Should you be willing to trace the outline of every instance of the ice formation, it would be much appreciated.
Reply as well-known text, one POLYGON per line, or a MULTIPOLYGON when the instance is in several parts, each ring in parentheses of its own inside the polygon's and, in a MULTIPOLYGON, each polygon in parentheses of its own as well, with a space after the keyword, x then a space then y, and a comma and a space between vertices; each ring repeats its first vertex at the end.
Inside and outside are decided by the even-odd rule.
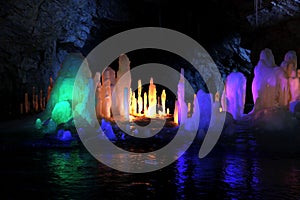
MULTIPOLYGON (((129 90, 131 86, 131 82, 130 65, 130 61, 126 54, 121 54, 119 57, 119 71, 118 69, 117 74, 116 91, 115 89, 116 95, 117 111, 119 115, 124 117, 125 116, 124 103, 124 95, 127 95, 127 101, 129 101, 130 97, 129 90), (127 88, 127 94, 124 94, 125 88, 127 88)), ((128 102, 128 106, 129 104, 130 106, 130 102, 128 102)))
POLYGON ((197 93, 197 98, 199 105, 200 120, 199 124, 199 128, 204 129, 206 130, 208 127, 210 123, 212 112, 212 94, 207 93, 200 89, 197 93))
MULTIPOLYGON (((144 116, 154 118, 158 116, 163 117, 170 111, 166 106, 166 91, 163 89, 161 94, 157 94, 157 89, 153 79, 151 77, 148 91, 142 97, 142 87, 141 80, 138 80, 138 87, 137 92, 131 90, 130 62, 126 54, 121 54, 119 58, 119 69, 116 74, 112 68, 108 67, 102 72, 97 72, 92 80, 87 63, 83 62, 82 57, 75 56, 71 56, 65 60, 56 83, 53 88, 51 97, 47 106, 50 111, 52 122, 56 124, 65 123, 74 116, 78 116, 86 121, 92 126, 94 123, 91 115, 96 108, 96 117, 108 120, 118 115, 123 119, 128 120, 136 116, 144 116), (80 77, 76 84, 77 91, 73 94, 73 88, 75 76, 82 62, 85 67, 81 69, 80 77), (96 100, 94 107, 90 106, 96 100), (73 104, 73 110, 70 108, 73 104)), ((213 117, 217 118, 222 111, 226 111, 230 113, 234 119, 239 120, 243 117, 246 93, 246 78, 241 72, 232 72, 227 76, 225 86, 220 106, 220 94, 216 93, 214 102, 212 94, 206 93, 200 89, 194 97, 194 102, 186 104, 185 97, 185 88, 184 69, 181 69, 180 78, 177 87, 177 98, 173 115, 175 123, 185 125, 185 130, 207 129, 213 117), (196 116, 200 117, 200 122, 195 122, 196 116)), ((258 112, 265 109, 276 107, 289 108, 294 111, 300 100, 300 86, 299 77, 296 72, 297 66, 297 57, 295 51, 290 51, 286 53, 283 61, 280 66, 276 66, 273 54, 271 50, 266 48, 261 51, 259 60, 254 70, 254 77, 252 85, 253 98, 255 105, 253 111, 258 112)), ((112 139, 116 139, 111 126, 108 121, 103 121, 101 126, 108 137, 112 139)))
POLYGON ((103 119, 102 118, 101 124, 101 128, 107 137, 107 138, 111 140, 115 140, 117 139, 112 128, 111 124, 107 121, 103 119))
POLYGON ((297 60, 296 52, 292 51, 288 51, 285 55, 280 67, 276 68, 276 72, 275 70, 277 81, 277 97, 278 105, 281 106, 286 107, 288 106, 290 101, 291 101, 291 93, 289 80, 292 76, 293 72, 296 70, 297 60))
POLYGON ((142 114, 143 106, 142 90, 142 87, 141 80, 138 80, 138 100, 137 98, 138 106, 138 114, 140 115, 142 114))
POLYGON ((151 76, 150 82, 148 94, 148 104, 149 102, 148 112, 147 116, 151 117, 155 117, 156 115, 157 98, 157 93, 155 84, 153 83, 153 79, 151 76))
POLYGON ((43 129, 43 133, 55 133, 57 126, 57 125, 51 118, 46 124, 45 128, 43 129))
POLYGON ((128 93, 129 95, 128 89, 126 86, 124 89, 123 95, 123 99, 124 111, 123 116, 125 120, 129 120, 129 113, 130 115, 129 111, 130 107, 129 103, 130 105, 129 101, 130 102, 128 98, 128 93))
POLYGON ((68 130, 64 130, 60 129, 59 131, 58 129, 57 138, 59 140, 64 141, 68 141, 73 139, 71 132, 68 130))
POLYGON ((255 111, 262 109, 275 107, 279 107, 288 108, 290 103, 297 100, 299 97, 299 78, 295 76, 297 67, 297 57, 295 51, 289 51, 285 54, 284 59, 279 67, 275 65, 274 61, 274 57, 270 49, 265 49, 261 51, 260 60, 255 68, 255 76, 252 85, 253 96, 255 104, 255 111))
POLYGON ((72 112, 70 103, 67 101, 61 101, 56 104, 52 112, 52 119, 58 124, 60 124, 66 122, 72 118, 72 112))
MULTIPOLYGON (((144 91, 144 95, 142 97, 142 82, 139 78, 138 82, 137 99, 136 96, 136 92, 132 90, 131 85, 130 62, 128 58, 125 54, 121 54, 119 58, 119 69, 117 73, 117 79, 115 76, 115 72, 112 68, 108 67, 100 74, 100 72, 96 73, 93 81, 94 83, 95 96, 96 102, 95 106, 97 119, 104 118, 109 120, 110 118, 119 116, 121 120, 130 120, 130 115, 135 116, 144 116, 148 117, 153 118, 157 117, 157 109, 160 98, 161 97, 157 95, 156 86, 154 83, 153 78, 150 78, 150 83, 148 93, 144 91), (102 77, 102 80, 99 79, 102 77)), ((162 111, 159 112, 160 116, 164 116, 166 108, 165 104, 166 100, 166 93, 164 89, 161 95, 162 111)))
POLYGON ((289 51, 285 54, 284 61, 282 62, 282 66, 285 70, 286 77, 288 80, 289 95, 290 95, 288 99, 289 102, 293 102, 299 100, 300 100, 300 96, 299 77, 297 69, 297 56, 295 51, 289 51))
POLYGON ((51 90, 51 94, 47 103, 47 107, 43 117, 45 119, 51 118, 56 124, 65 123, 75 116, 84 119, 89 123, 93 123, 91 110, 94 107, 89 106, 90 109, 86 109, 86 105, 90 105, 91 99, 93 97, 92 92, 94 92, 94 81, 91 77, 91 73, 88 64, 84 59, 84 57, 80 54, 69 54, 65 59, 59 72, 59 75, 55 82, 51 90), (74 90, 74 86, 76 75, 77 76, 76 89, 76 93, 74 90), (72 111, 72 104, 74 109, 72 111))
POLYGON ((178 109, 179 106, 178 103, 179 105, 178 101, 175 101, 174 114, 173 113, 174 122, 175 124, 179 124, 178 109))
POLYGON ((111 86, 114 86, 115 74, 114 70, 109 67, 107 67, 103 73, 102 77, 102 81, 103 85, 102 84, 101 98, 103 99, 102 103, 103 103, 102 109, 103 107, 102 113, 104 118, 110 118, 111 116, 112 97, 112 90, 111 86))
POLYGON ((198 101, 196 93, 194 96, 193 106, 193 110, 190 112, 192 112, 191 117, 187 118, 185 125, 185 130, 189 131, 193 131, 198 130, 199 125, 199 121, 200 113, 198 101))
POLYGON ((82 90, 74 92, 74 97, 76 94, 75 102, 77 102, 77 104, 75 103, 73 103, 73 108, 75 107, 75 109, 73 109, 73 116, 75 118, 81 118, 85 120, 89 125, 93 126, 97 123, 95 117, 94 119, 93 113, 95 112, 95 108, 93 105, 95 102, 94 96, 95 98, 94 91, 94 80, 91 78, 86 78, 87 83, 86 83, 83 85, 80 84, 80 87, 82 87, 82 90), (81 99, 81 101, 77 101, 79 100, 77 98, 81 99))
POLYGON ((148 93, 144 92, 144 112, 145 116, 147 112, 147 94, 148 93))
MULTIPOLYGON (((137 100, 135 96, 135 92, 132 92, 131 97, 131 104, 130 109, 131 107, 130 112, 131 115, 136 115, 137 113, 137 100)), ((124 91, 124 105, 127 103, 126 98, 127 87, 124 91)))
POLYGON ((260 58, 254 70, 254 78, 252 84, 252 88, 253 100, 255 104, 255 109, 259 109, 265 107, 270 107, 275 106, 275 95, 276 79, 274 75, 274 68, 276 67, 274 57, 272 51, 267 48, 262 50, 260 54, 260 58))
POLYGON ((166 94, 165 90, 163 90, 161 96, 162 107, 163 111, 162 112, 164 116, 166 113, 166 105, 165 107, 166 99, 166 94))
POLYGON ((100 80, 97 82, 96 83, 96 114, 97 118, 99 118, 103 115, 102 112, 102 108, 103 106, 101 94, 102 94, 101 89, 102 91, 102 86, 100 80))
POLYGON ((185 87, 184 74, 184 70, 185 69, 181 68, 180 80, 179 80, 177 93, 178 103, 178 121, 182 124, 184 124, 185 123, 187 119, 187 115, 188 109, 187 105, 185 101, 185 87))
POLYGON ((242 73, 238 72, 231 72, 227 77, 224 90, 222 97, 222 105, 223 111, 227 111, 233 115, 234 119, 239 119, 243 116, 244 110, 245 101, 246 93, 246 78, 242 73))
POLYGON ((37 129, 41 129, 42 127, 42 122, 40 118, 37 118, 35 124, 35 128, 37 129))
POLYGON ((296 77, 296 74, 294 70, 291 77, 289 77, 289 81, 290 91, 291 97, 290 102, 294 102, 295 101, 300 100, 300 88, 299 77, 296 77))

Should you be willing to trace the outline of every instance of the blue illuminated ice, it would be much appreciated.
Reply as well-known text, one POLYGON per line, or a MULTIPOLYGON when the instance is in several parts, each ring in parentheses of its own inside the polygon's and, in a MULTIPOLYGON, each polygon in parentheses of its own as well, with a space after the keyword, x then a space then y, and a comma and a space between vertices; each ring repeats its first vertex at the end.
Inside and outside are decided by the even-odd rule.
POLYGON ((112 140, 116 140, 117 139, 115 134, 110 123, 111 122, 105 121, 107 120, 102 119, 101 124, 101 128, 105 134, 108 138, 108 139, 112 140))
POLYGON ((60 129, 59 131, 58 129, 57 138, 59 140, 64 141, 68 141, 73 139, 71 132, 72 131, 66 130, 60 129))

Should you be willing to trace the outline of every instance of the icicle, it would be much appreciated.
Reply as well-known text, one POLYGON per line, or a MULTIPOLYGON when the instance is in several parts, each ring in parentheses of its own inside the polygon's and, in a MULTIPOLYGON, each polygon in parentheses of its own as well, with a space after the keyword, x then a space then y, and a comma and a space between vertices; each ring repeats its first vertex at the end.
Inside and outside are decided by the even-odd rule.
POLYGON ((141 95, 142 93, 142 89, 141 80, 138 80, 138 114, 141 115, 143 107, 143 100, 141 95))
POLYGON ((165 116, 166 110, 165 104, 166 100, 166 94, 165 90, 163 90, 161 96, 162 107, 163 109, 163 113, 165 116))
POLYGON ((149 104, 148 111, 148 116, 151 117, 155 117, 156 115, 157 98, 156 94, 157 90, 156 92, 156 87, 154 83, 153 84, 153 79, 151 76, 150 83, 148 93, 148 100, 149 104))
POLYGON ((144 113, 145 117, 147 113, 147 94, 148 93, 144 92, 144 113))

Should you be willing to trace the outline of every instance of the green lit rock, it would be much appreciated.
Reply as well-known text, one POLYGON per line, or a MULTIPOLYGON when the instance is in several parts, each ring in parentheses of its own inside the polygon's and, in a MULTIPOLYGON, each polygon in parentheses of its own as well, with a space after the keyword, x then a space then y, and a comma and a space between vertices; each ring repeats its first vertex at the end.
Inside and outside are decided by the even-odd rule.
POLYGON ((71 107, 70 103, 67 101, 62 101, 56 104, 55 104, 54 108, 52 112, 52 117, 51 117, 56 123, 57 124, 65 123, 70 120, 72 116, 71 107))

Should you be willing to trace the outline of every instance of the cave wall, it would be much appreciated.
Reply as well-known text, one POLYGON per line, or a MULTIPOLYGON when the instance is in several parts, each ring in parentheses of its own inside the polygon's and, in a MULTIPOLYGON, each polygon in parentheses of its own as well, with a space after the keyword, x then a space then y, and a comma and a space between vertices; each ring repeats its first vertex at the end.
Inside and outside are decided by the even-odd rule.
POLYGON ((55 80, 64 57, 70 52, 79 52, 91 38, 91 31, 101 28, 101 20, 118 21, 116 22, 128 20, 126 4, 120 0, 26 0, 17 0, 15 1, 0 1, 0 30, 1 28, 0 37, 0 64, 0 78, 1 82, 0 86, 1 112, 0 118, 3 119, 9 118, 19 112, 18 104, 24 101, 24 93, 28 92, 30 97, 33 86, 38 91, 42 89, 45 96, 49 82, 50 76, 55 80))
MULTIPOLYGON (((247 94, 250 98, 253 67, 257 63, 260 50, 267 47, 273 50, 278 65, 287 50, 296 50, 299 56, 300 33, 299 18, 291 17, 287 20, 276 23, 266 27, 252 27, 251 21, 247 21, 247 15, 251 9, 252 2, 233 0, 228 1, 222 0, 204 1, 201 6, 189 0, 184 5, 181 1, 136 0, 47 0, 17 0, 8 2, 0 1, 0 77, 1 81, 0 88, 1 110, 0 119, 8 119, 19 114, 19 104, 24 101, 24 92, 31 94, 33 85, 37 91, 42 89, 45 96, 50 76, 55 80, 63 60, 68 53, 81 52, 84 56, 96 45, 108 37, 121 31, 132 28, 146 26, 160 26, 177 30, 193 38, 207 50, 218 66, 224 80, 231 71, 241 71, 247 78, 248 90, 247 94)), ((185 77, 199 88, 201 86, 188 70, 185 77)))
POLYGON ((287 51, 292 50, 296 51, 298 56, 298 61, 299 63, 300 51, 300 17, 299 17, 284 21, 272 26, 261 27, 255 30, 250 38, 252 42, 249 46, 253 51, 251 59, 255 65, 258 60, 260 51, 264 48, 270 48, 273 52, 275 59, 276 65, 280 65, 284 57, 284 55, 287 51))

